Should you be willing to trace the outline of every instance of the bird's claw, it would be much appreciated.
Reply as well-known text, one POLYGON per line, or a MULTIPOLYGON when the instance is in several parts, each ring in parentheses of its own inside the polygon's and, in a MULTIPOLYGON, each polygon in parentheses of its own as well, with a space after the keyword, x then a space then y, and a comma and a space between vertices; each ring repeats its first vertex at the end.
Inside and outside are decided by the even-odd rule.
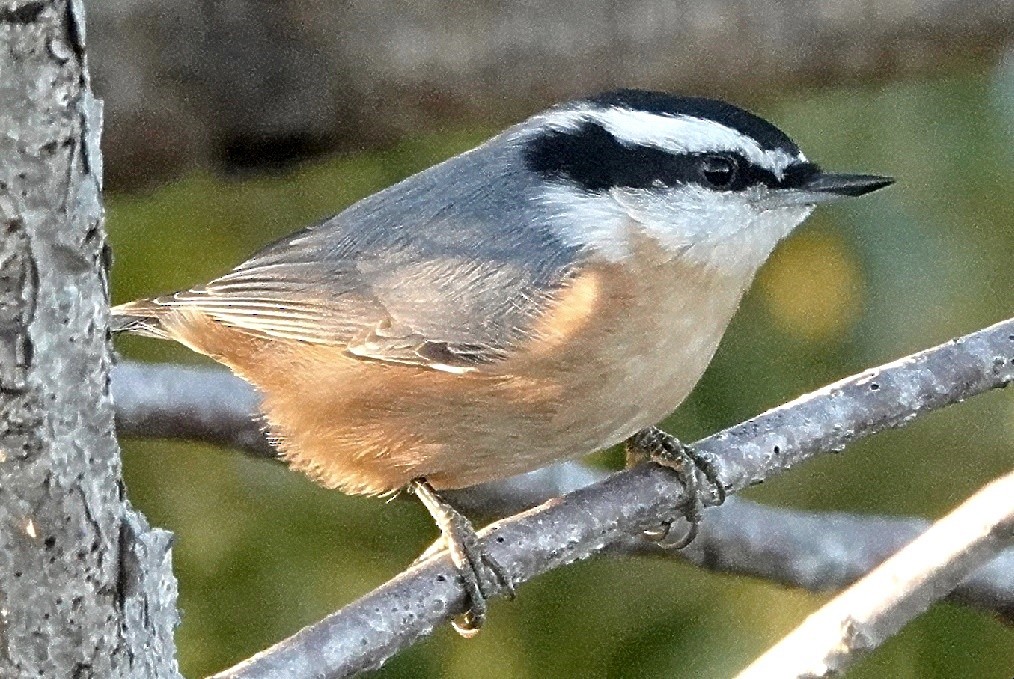
MULTIPOLYGON (((723 504, 725 497, 725 489, 711 460, 701 455, 693 448, 655 427, 650 427, 637 433, 626 441, 627 466, 631 467, 647 459, 673 470, 685 488, 689 499, 685 515, 690 527, 686 534, 676 542, 664 543, 666 547, 681 549, 691 544, 698 534, 703 510, 706 506, 723 504), (702 484, 700 476, 707 482, 702 484)), ((665 521, 659 529, 643 532, 647 539, 662 543, 669 537, 673 521, 665 521)))
POLYGON ((487 599, 502 593, 513 600, 516 592, 509 574, 483 547, 470 520, 441 498, 425 480, 412 481, 411 488, 430 512, 441 531, 443 544, 447 548, 464 587, 469 601, 468 610, 451 621, 454 628, 462 637, 471 638, 478 633, 485 621, 488 608, 487 599))

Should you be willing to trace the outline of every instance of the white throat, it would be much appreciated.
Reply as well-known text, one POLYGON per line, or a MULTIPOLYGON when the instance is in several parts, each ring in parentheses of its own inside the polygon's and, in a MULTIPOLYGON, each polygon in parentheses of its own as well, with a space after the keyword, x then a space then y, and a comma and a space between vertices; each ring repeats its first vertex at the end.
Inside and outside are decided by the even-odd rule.
POLYGON ((610 261, 620 262, 632 256, 630 236, 639 231, 655 240, 674 257, 686 258, 696 264, 754 270, 760 267, 780 240, 785 237, 812 212, 813 206, 767 209, 756 208, 748 197, 731 193, 721 194, 698 187, 682 187, 678 200, 661 190, 641 190, 615 189, 607 193, 575 195, 574 188, 559 186, 546 190, 542 198, 549 213, 553 230, 566 244, 591 251, 610 261))

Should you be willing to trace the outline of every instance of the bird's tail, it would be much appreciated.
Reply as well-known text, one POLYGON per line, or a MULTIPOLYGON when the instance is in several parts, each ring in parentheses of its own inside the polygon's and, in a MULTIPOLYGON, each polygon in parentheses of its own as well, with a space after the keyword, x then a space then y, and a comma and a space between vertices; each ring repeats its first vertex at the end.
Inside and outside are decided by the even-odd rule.
POLYGON ((171 339, 170 335, 162 325, 162 318, 173 310, 172 308, 158 303, 158 300, 142 299, 113 307, 110 311, 110 319, 109 323, 110 331, 114 333, 129 332, 145 336, 163 339, 171 339))

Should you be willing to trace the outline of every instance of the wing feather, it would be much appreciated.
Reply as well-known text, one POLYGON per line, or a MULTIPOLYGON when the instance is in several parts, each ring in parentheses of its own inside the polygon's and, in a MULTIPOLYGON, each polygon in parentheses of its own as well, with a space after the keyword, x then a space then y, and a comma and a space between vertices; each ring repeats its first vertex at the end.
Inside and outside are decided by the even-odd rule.
POLYGON ((355 204, 343 213, 277 241, 221 277, 203 286, 152 301, 156 304, 189 308, 253 336, 342 347, 352 357, 466 373, 500 361, 531 335, 539 317, 575 272, 583 256, 576 247, 565 245, 548 226, 538 222, 539 211, 533 211, 527 174, 503 175, 503 169, 517 166, 513 158, 488 158, 489 168, 473 168, 462 175, 462 155, 355 204))

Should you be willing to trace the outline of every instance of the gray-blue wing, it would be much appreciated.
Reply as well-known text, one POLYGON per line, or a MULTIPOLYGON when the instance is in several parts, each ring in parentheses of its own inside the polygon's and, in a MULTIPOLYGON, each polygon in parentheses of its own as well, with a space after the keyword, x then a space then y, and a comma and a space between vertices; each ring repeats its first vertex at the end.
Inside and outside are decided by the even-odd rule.
POLYGON ((561 243, 535 216, 525 187, 507 181, 494 187, 485 182, 447 184, 431 174, 448 167, 438 166, 359 203, 333 218, 277 241, 229 273, 203 286, 156 301, 164 304, 190 307, 224 324, 256 336, 343 347, 348 354, 360 358, 466 372, 500 360, 531 335, 536 322, 577 269, 579 254, 561 243))

